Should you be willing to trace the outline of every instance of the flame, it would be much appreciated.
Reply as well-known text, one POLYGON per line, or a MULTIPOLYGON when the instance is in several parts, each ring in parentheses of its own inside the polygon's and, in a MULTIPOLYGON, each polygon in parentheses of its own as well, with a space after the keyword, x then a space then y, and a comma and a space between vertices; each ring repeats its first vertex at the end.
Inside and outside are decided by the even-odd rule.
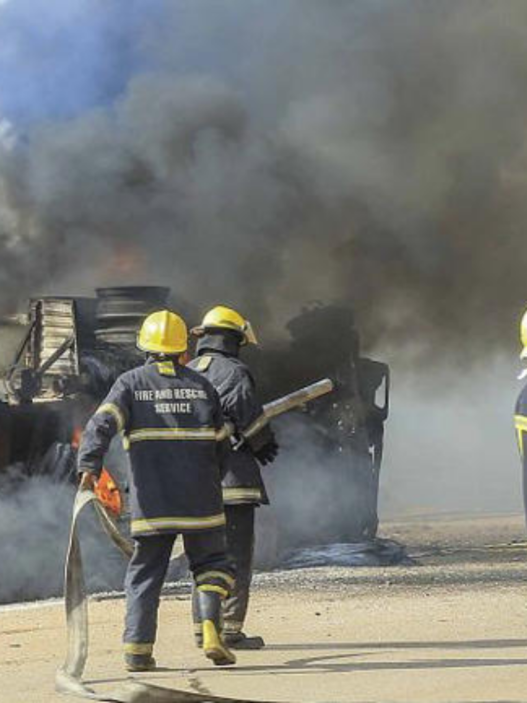
POLYGON ((120 491, 109 471, 104 466, 95 487, 95 493, 98 499, 110 513, 116 517, 120 516, 122 512, 122 500, 120 491))
POLYGON ((119 278, 127 278, 136 276, 142 273, 146 267, 144 252, 138 247, 128 243, 126 244, 115 244, 105 267, 107 274, 119 278))
MULTIPOLYGON (((109 471, 104 466, 99 478, 95 485, 95 494, 104 507, 115 517, 119 517, 122 513, 123 507, 121 493, 118 486, 109 471)), ((71 441, 72 448, 78 449, 80 445, 82 437, 82 428, 76 427, 73 431, 71 441)))

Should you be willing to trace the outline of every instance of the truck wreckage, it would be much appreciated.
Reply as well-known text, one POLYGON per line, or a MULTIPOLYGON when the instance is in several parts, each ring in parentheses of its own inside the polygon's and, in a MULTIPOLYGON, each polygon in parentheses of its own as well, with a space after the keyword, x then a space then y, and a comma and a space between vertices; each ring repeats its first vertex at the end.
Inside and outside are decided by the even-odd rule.
MULTIPOLYGON (((83 426, 119 374, 143 361, 135 346, 137 331, 146 314, 168 305, 169 288, 150 286, 98 288, 96 298, 47 296, 30 299, 26 312, 0 319, 0 491, 13 490, 29 476, 43 475, 54 481, 75 481, 76 450, 83 426)), ((388 415, 390 379, 388 365, 360 356, 359 337, 349 308, 316 304, 289 322, 290 343, 256 353, 250 362, 266 402, 328 376, 335 382, 335 391, 306 408, 299 416, 303 430, 325 455, 335 458, 322 470, 339 472, 339 477, 326 475, 329 484, 335 479, 336 494, 348 493, 350 500, 336 508, 344 513, 336 528, 320 531, 319 541, 354 542, 375 538, 378 524, 377 507, 379 480, 383 449, 383 425, 388 415)), ((99 482, 99 497, 115 516, 122 514, 126 501, 126 473, 112 467, 99 482)), ((292 522, 290 506, 278 498, 272 517, 288 545, 314 543, 317 537, 301 530, 302 538, 287 532, 292 522)), ((271 491, 280 494, 280 478, 275 474, 268 475, 271 491)), ((310 523, 312 517, 299 505, 299 520, 310 523)), ((298 466, 297 475, 301 476, 304 466, 298 466)), ((270 403, 270 414, 278 414, 270 403)), ((268 555, 262 561, 272 562, 268 555)))

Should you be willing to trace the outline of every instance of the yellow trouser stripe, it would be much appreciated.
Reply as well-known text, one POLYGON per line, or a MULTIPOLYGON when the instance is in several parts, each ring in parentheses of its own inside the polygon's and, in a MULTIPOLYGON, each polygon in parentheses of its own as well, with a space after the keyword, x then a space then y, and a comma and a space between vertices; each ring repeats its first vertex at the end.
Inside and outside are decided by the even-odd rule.
POLYGON ((214 585, 200 585, 196 590, 203 592, 212 592, 219 593, 223 598, 228 598, 230 594, 228 590, 225 589, 220 586, 214 585))
POLYGON ((136 655, 150 655, 153 650, 153 643, 124 643, 124 649, 125 653, 136 655))
POLYGON ((129 436, 131 442, 135 442, 149 440, 203 440, 216 441, 216 432, 214 428, 205 427, 207 428, 145 428, 132 431, 129 436))
POLYGON ((166 529, 196 529, 218 527, 225 524, 225 515, 223 513, 215 515, 200 517, 169 517, 145 519, 136 519, 131 521, 131 526, 132 532, 142 531, 143 532, 156 531, 166 529))
POLYGON ((211 570, 198 575, 196 578, 196 583, 200 584, 207 580, 216 578, 224 580, 232 589, 235 585, 235 579, 230 575, 224 572, 211 570))
POLYGON ((112 415, 116 421, 117 425, 118 432, 120 432, 124 429, 125 423, 125 419, 123 414, 120 408, 116 405, 112 403, 104 403, 96 410, 95 414, 102 414, 106 413, 112 415))
POLYGON ((251 499, 260 500, 262 497, 262 491, 258 488, 227 488, 222 488, 223 499, 225 500, 248 499, 253 500, 251 499))

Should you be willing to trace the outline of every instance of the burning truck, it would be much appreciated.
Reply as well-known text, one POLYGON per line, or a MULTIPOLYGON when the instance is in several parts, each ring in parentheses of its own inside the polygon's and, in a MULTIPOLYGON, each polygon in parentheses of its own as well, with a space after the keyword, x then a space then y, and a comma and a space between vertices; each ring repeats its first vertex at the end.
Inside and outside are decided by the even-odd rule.
MULTIPOLYGON (((167 304, 169 288, 148 286, 97 289, 97 298, 47 296, 31 299, 26 312, 0 320, 0 485, 8 472, 10 486, 28 476, 43 474, 55 480, 75 480, 75 454, 84 425, 120 373, 141 363, 142 357, 135 346, 137 330, 145 316, 167 304)), ((106 470, 99 485, 100 496, 115 515, 121 511, 121 490, 106 470)))
MULTIPOLYGON (((37 474, 58 481, 75 481, 76 448, 84 425, 120 373, 143 362, 135 344, 137 332, 144 318, 151 312, 167 306, 169 289, 162 286, 97 288, 96 298, 47 296, 30 299, 26 312, 0 319, 0 491, 37 474)), ((337 390, 301 412, 302 429, 325 456, 334 457, 340 473, 326 478, 337 487, 334 502, 341 519, 330 519, 331 529, 319 531, 318 539, 348 542, 374 538, 377 530, 377 500, 383 448, 383 427, 389 411, 389 368, 384 364, 361 356, 358 336, 351 311, 345 307, 316 305, 289 322, 290 342, 274 349, 256 350, 250 362, 266 401, 330 375, 337 390), (341 505, 337 497, 347 494, 352 501, 341 505)), ((126 501, 126 483, 122 460, 118 460, 104 473, 98 487, 100 500, 117 516, 122 512, 126 501)), ((269 475, 270 490, 277 496, 273 517, 285 541, 295 542, 295 537, 287 531, 295 521, 288 506, 281 499, 280 475, 269 475)), ((290 479, 304 481, 302 460, 295 470, 291 469, 290 479)), ((310 524, 311 517, 298 509, 298 519, 310 524)), ((308 542, 318 536, 303 532, 308 542)))

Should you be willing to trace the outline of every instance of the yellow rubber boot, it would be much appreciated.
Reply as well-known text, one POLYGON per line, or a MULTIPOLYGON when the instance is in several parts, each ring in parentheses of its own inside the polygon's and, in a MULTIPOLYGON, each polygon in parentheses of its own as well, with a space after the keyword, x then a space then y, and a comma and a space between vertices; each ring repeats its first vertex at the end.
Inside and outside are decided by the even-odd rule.
POLYGON ((203 650, 205 655, 208 659, 212 660, 215 665, 220 666, 232 665, 236 663, 236 657, 225 645, 222 641, 220 636, 213 621, 209 619, 205 619, 202 624, 203 630, 203 650))

